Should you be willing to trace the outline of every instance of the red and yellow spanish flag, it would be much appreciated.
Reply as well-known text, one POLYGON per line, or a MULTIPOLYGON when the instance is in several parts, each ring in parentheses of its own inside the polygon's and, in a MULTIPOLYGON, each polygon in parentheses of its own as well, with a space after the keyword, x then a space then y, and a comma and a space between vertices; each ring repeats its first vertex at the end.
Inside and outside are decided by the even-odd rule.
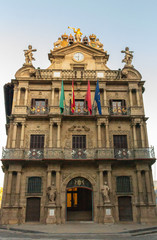
POLYGON ((71 112, 74 113, 75 109, 75 102, 74 89, 74 81, 72 81, 72 92, 71 105, 71 112))
POLYGON ((85 100, 87 104, 88 112, 89 110, 90 115, 92 115, 92 110, 91 97, 90 84, 89 79, 88 81, 88 86, 85 100))

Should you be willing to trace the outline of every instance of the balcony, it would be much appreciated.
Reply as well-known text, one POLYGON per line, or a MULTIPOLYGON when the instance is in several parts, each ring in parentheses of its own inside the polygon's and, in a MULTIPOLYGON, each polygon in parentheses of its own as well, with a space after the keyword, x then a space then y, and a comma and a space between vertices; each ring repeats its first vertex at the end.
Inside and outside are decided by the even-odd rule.
POLYGON ((113 107, 109 108, 109 111, 110 115, 115 116, 130 116, 130 108, 123 107, 113 108, 112 108, 113 107))
POLYGON ((71 79, 71 80, 75 78, 76 79, 89 79, 87 80, 94 79, 98 79, 96 78, 109 80, 111 79, 113 80, 117 80, 121 79, 121 71, 115 70, 94 70, 64 70, 60 69, 56 70, 48 69, 37 69, 36 72, 36 79, 63 79, 61 80, 69 79, 67 80, 71 79))
POLYGON ((64 115, 73 115, 82 116, 80 115, 84 116, 88 116, 88 115, 90 116, 95 116, 96 114, 96 107, 92 106, 92 114, 90 115, 89 111, 84 107, 84 105, 77 106, 76 104, 76 108, 73 114, 71 111, 71 107, 69 106, 65 106, 65 108, 63 114, 64 115))
POLYGON ((28 108, 28 114, 31 115, 36 115, 34 116, 41 115, 39 116, 43 115, 47 115, 49 112, 49 108, 47 107, 41 106, 37 106, 39 107, 34 107, 28 108))
POLYGON ((121 149, 102 148, 82 149, 66 149, 56 148, 34 149, 4 149, 3 147, 2 154, 2 160, 51 160, 55 159, 66 160, 80 159, 97 160, 102 159, 100 160, 117 159, 124 159, 122 160, 129 159, 127 160, 132 159, 130 160, 137 159, 154 159, 155 157, 154 149, 155 148, 152 147, 148 148, 126 149, 125 148, 121 149))

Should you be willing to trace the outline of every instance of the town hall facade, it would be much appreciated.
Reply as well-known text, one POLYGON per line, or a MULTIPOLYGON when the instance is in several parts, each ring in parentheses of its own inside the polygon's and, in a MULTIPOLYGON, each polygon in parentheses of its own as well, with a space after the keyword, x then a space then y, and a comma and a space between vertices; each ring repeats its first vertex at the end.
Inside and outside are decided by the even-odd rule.
POLYGON ((7 143, 2 155, 3 170, 5 174, 2 204, 2 224, 19 224, 27 222, 37 222, 51 224, 56 223, 60 224, 69 221, 92 221, 100 223, 134 222, 139 223, 156 221, 155 200, 151 167, 155 160, 154 149, 148 145, 147 128, 146 123, 148 119, 145 115, 143 101, 144 83, 140 73, 132 66, 133 52, 127 47, 121 52, 124 64, 123 69, 111 70, 106 66, 109 56, 103 45, 94 34, 84 38, 80 30, 72 28, 68 31, 74 30, 75 36, 64 34, 54 43, 54 47, 48 55, 51 65, 46 69, 35 68, 32 63, 36 51, 30 44, 27 50, 24 50, 25 62, 22 67, 17 71, 13 80, 4 86, 6 114, 7 118, 6 130, 7 134, 7 143))

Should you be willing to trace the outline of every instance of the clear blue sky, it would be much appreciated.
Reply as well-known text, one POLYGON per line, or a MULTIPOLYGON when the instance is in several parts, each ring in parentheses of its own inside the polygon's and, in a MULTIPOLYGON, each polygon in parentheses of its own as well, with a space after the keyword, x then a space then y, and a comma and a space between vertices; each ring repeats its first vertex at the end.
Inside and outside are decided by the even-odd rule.
MULTIPOLYGON (((46 68, 50 65, 47 54, 53 47, 53 43, 57 40, 59 36, 65 32, 70 34, 69 26, 80 28, 84 35, 96 34, 104 45, 104 49, 107 50, 109 55, 108 67, 112 69, 118 69, 123 67, 121 61, 123 57, 121 52, 127 45, 134 53, 133 65, 142 75, 144 80, 146 80, 145 86, 146 90, 144 94, 144 99, 146 116, 151 117, 148 121, 148 133, 150 145, 154 145, 157 153, 157 143, 156 139, 157 129, 156 123, 157 111, 156 105, 157 99, 157 79, 156 75, 157 63, 156 57, 157 53, 157 0, 109 0, 101 0, 97 1, 89 0, 84 0, 74 1, 69 0, 65 1, 47 0, 43 1, 37 0, 29 0, 25 1, 17 0, 0 0, 0 6, 1 10, 0 19, 0 75, 0 89, 1 99, 0 103, 1 115, 1 122, 0 131, 1 135, 0 142, 0 147, 6 145, 5 126, 5 116, 3 96, 3 85, 11 80, 14 76, 16 71, 21 67, 24 62, 23 50, 30 44, 38 50, 34 55, 36 59, 34 63, 34 67, 46 68)), ((0 187, 3 183, 3 176, 1 172, 0 177, 0 187)))

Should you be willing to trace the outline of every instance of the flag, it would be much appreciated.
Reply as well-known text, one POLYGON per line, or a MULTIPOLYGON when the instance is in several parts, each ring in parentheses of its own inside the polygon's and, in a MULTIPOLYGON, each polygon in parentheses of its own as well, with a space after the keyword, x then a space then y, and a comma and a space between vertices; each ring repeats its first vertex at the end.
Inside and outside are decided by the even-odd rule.
POLYGON ((65 98, 64 91, 63 81, 62 79, 61 93, 60 98, 60 102, 59 106, 60 108, 60 112, 63 113, 64 111, 64 102, 65 98))
POLYGON ((74 83, 72 80, 72 92, 71 105, 71 112, 74 113, 75 109, 75 102, 74 89, 74 83))
POLYGON ((88 85, 87 92, 85 100, 87 102, 87 106, 88 110, 90 112, 90 116, 92 114, 92 110, 91 99, 90 84, 89 79, 88 81, 88 85))
POLYGON ((98 110, 100 115, 102 115, 101 108, 100 95, 99 85, 99 81, 97 79, 97 83, 95 93, 95 98, 94 99, 97 103, 98 110))

